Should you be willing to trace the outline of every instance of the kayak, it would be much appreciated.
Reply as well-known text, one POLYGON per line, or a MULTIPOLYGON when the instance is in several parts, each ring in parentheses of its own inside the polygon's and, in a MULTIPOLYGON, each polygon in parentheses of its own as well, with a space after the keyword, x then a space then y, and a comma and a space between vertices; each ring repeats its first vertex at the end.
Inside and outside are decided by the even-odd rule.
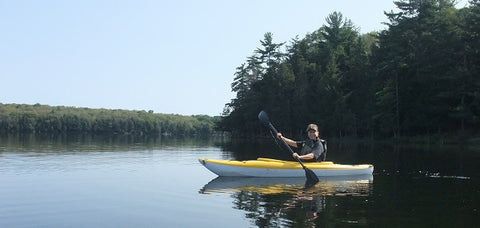
MULTIPOLYGON (((199 162, 212 172, 220 176, 243 177, 305 177, 305 172, 299 162, 293 161, 288 161, 266 158, 259 158, 256 160, 236 161, 232 160, 217 160, 200 158, 199 162)), ((350 165, 336 164, 330 161, 324 161, 322 162, 304 162, 304 165, 318 176, 336 176, 359 175, 372 174, 374 169, 373 165, 369 164, 350 165)))
MULTIPOLYGON (((216 178, 207 183, 199 192, 203 194, 228 193, 244 191, 254 192, 264 194, 276 194, 283 193, 298 194, 305 186, 305 179, 297 177, 284 177, 280 178, 268 177, 216 177, 216 178)), ((334 195, 368 195, 369 192, 373 183, 373 174, 366 174, 364 175, 341 176, 325 177, 321 177, 318 184, 314 187, 307 190, 310 195, 334 195)))

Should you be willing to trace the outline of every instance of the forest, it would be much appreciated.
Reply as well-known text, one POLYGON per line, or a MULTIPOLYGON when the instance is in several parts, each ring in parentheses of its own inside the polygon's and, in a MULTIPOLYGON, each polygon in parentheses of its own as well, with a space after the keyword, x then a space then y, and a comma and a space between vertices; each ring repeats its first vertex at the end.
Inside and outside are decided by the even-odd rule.
POLYGON ((0 103, 0 133, 7 134, 25 134, 29 133, 42 134, 108 134, 155 135, 194 136, 209 136, 216 133, 216 123, 220 118, 203 115, 186 116, 173 114, 161 114, 150 111, 115 110, 107 109, 97 109, 83 108, 59 106, 15 104, 4 104, 0 103))
POLYGON ((413 137, 428 135, 455 135, 478 136, 480 127, 480 0, 471 0, 466 8, 456 8, 454 0, 400 0, 394 2, 396 9, 385 12, 386 20, 384 30, 361 34, 353 22, 336 11, 326 17, 326 24, 302 38, 295 37, 289 42, 275 43, 272 34, 267 32, 260 42, 260 46, 237 67, 231 87, 236 96, 225 106, 219 128, 239 136, 266 134, 266 130, 258 121, 257 116, 260 110, 265 110, 274 124, 285 134, 298 136, 303 135, 308 123, 318 123, 322 137, 390 138, 413 137))
POLYGON ((290 136, 302 136, 308 123, 318 123, 322 137, 348 137, 377 139, 440 135, 446 136, 479 137, 480 133, 480 0, 470 0, 467 7, 456 9, 454 0, 399 0, 394 2, 396 9, 385 12, 386 29, 362 34, 353 22, 339 12, 333 12, 324 19, 326 23, 317 30, 309 33, 303 37, 294 37, 288 42, 274 43, 272 33, 266 32, 257 49, 236 68, 231 87, 236 96, 226 105, 221 116, 212 117, 204 115, 187 116, 139 111, 96 109, 44 105, 0 104, 0 133, 82 133, 105 134, 168 135, 211 135, 220 132, 229 132, 236 137, 264 135, 266 131, 256 118, 259 112, 265 109, 278 130, 290 136))

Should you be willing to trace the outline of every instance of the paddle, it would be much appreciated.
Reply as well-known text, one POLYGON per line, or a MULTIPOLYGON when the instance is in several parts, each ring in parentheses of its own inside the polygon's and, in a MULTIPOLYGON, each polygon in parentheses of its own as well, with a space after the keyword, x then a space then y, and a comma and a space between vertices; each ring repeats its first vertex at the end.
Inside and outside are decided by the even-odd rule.
MULTIPOLYGON (((312 170, 308 169, 298 157, 294 158, 298 161, 305 171, 305 174, 307 179, 307 183, 306 185, 312 186, 319 182, 319 180, 317 176, 312 170)), ((277 136, 278 132, 275 128, 271 123, 265 111, 262 110, 258 115, 259 120, 267 127, 269 127, 272 132, 273 130, 274 135, 277 136)), ((282 139, 281 141, 283 142, 283 143, 292 154, 294 153, 290 146, 282 139)))

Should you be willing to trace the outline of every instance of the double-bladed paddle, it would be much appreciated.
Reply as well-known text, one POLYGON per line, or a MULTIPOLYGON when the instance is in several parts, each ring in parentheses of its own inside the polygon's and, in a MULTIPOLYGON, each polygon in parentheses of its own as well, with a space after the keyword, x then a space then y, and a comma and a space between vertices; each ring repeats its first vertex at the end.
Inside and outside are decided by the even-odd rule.
MULTIPOLYGON (((305 174, 307 179, 307 183, 306 185, 312 186, 319 182, 319 180, 317 176, 312 170, 308 169, 298 157, 295 157, 297 161, 298 161, 305 171, 305 174)), ((278 132, 275 128, 270 122, 266 112, 262 110, 258 115, 259 120, 267 127, 272 131, 275 136, 277 136, 278 132)), ((289 151, 293 154, 294 152, 286 142, 282 139, 283 144, 286 146, 289 151)))

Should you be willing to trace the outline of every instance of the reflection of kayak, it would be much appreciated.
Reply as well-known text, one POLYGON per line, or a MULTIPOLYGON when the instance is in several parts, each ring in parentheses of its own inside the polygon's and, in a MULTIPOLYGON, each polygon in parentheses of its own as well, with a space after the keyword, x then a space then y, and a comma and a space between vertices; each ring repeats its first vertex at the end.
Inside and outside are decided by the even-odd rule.
MULTIPOLYGON (((205 185, 199 192, 206 194, 215 193, 225 193, 239 191, 247 191, 256 192, 264 194, 270 194, 287 193, 296 194, 304 188, 305 180, 304 178, 270 178, 248 177, 217 177, 205 185)), ((319 182, 313 187, 307 190, 312 194, 367 194, 369 190, 369 186, 373 181, 373 174, 367 174, 365 175, 344 176, 328 177, 321 177, 319 182)))
MULTIPOLYGON (((256 160, 238 161, 205 159, 202 158, 198 160, 208 169, 219 176, 232 176, 255 177, 305 177, 305 173, 301 165, 295 161, 287 161, 265 158, 259 158, 256 160)), ((332 162, 304 162, 305 166, 314 172, 318 176, 333 176, 356 175, 372 174, 374 166, 369 164, 355 165, 348 165, 336 164, 332 162)))

